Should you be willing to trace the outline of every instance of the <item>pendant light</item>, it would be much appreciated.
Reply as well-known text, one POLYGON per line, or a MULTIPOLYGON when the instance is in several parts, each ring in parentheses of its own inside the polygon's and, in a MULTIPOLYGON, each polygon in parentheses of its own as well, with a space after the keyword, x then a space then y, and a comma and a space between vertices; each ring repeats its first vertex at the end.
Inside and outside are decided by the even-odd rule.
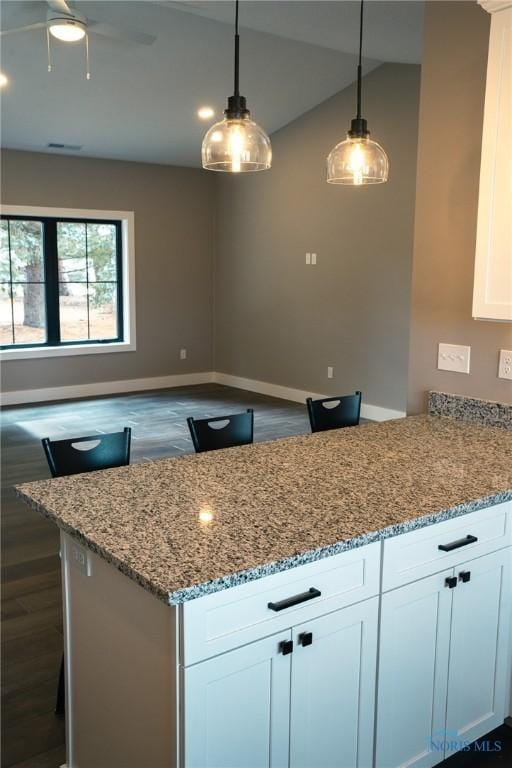
POLYGON ((239 32, 238 28, 239 2, 235 0, 235 44, 234 75, 234 95, 228 98, 228 106, 224 112, 225 118, 211 127, 205 135, 202 145, 202 166, 208 170, 236 173, 242 172, 266 170, 271 167, 272 152, 270 140, 265 131, 250 118, 250 113, 246 106, 246 98, 239 93, 239 32))
POLYGON ((359 58, 357 73, 357 117, 351 121, 351 127, 347 135, 347 139, 336 145, 331 151, 327 159, 327 179, 328 183, 360 186, 361 185, 387 182, 389 166, 387 155, 382 147, 370 138, 366 120, 362 117, 361 110, 362 78, 363 0, 361 0, 360 13, 359 58))

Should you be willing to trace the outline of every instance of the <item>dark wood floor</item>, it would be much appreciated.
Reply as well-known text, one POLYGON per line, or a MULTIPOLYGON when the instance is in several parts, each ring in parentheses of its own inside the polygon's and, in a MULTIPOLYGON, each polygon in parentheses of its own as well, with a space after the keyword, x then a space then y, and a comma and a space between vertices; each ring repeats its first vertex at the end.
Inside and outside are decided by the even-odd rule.
MULTIPOLYGON (((187 416, 214 416, 253 407, 255 411, 255 440, 259 441, 308 432, 309 426, 304 406, 213 384, 155 392, 6 409, 2 414, 2 754, 2 768, 58 768, 65 760, 63 723, 53 712, 58 670, 62 648, 62 622, 57 530, 53 525, 14 498, 12 484, 49 477, 40 442, 43 437, 61 438, 112 431, 132 426, 132 462, 143 461, 193 451, 185 420, 187 416)), ((502 752, 487 753, 469 752, 457 755, 444 763, 447 768, 489 768, 512 765, 512 729, 505 726, 488 738, 502 740, 502 752)))

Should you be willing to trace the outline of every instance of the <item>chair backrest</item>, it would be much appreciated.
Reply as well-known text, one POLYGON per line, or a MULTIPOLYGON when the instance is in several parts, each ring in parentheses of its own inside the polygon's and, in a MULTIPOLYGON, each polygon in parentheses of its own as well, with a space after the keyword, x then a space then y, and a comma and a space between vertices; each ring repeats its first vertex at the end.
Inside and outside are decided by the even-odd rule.
POLYGON ((243 413, 197 420, 190 417, 187 420, 195 450, 201 452, 249 444, 253 442, 253 434, 254 412, 252 408, 243 413))
POLYGON ((312 432, 316 432, 345 427, 357 426, 360 420, 361 398, 361 392, 357 391, 352 395, 327 398, 316 400, 309 398, 306 400, 310 422, 312 432))
POLYGON ((52 440, 45 437, 42 441, 43 446, 52 476, 57 477, 129 465, 130 460, 131 428, 125 427, 123 432, 87 436, 72 439, 52 440))

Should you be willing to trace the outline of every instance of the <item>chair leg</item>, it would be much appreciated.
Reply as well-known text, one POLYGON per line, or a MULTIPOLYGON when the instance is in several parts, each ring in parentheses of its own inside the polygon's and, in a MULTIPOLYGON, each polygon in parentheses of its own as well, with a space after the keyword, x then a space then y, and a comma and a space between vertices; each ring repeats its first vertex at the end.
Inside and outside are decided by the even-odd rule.
POLYGON ((63 716, 65 713, 65 686, 64 659, 64 655, 62 655, 59 676, 55 711, 56 716, 63 716))

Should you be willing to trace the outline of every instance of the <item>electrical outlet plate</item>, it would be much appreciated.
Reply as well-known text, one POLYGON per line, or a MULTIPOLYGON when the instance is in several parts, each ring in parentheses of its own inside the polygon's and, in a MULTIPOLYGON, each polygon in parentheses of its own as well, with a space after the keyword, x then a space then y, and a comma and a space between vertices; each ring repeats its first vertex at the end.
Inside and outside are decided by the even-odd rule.
POLYGON ((312 253, 311 256, 311 263, 312 265, 316 265, 317 263, 317 255, 316 253, 312 253))
POLYGON ((328 366, 327 371, 327 378, 329 379, 333 379, 333 368, 332 366, 328 366))
POLYGON ((439 343, 438 356, 438 369, 455 372, 470 374, 470 355, 471 347, 467 346, 439 343))
POLYGON ((309 265, 311 264, 311 253, 306 253, 306 264, 309 265))
POLYGON ((499 363, 498 378, 512 380, 512 350, 500 350, 499 363))
POLYGON ((87 551, 85 548, 73 542, 70 547, 70 561, 72 566, 78 570, 85 576, 89 576, 90 574, 89 559, 87 551))
POLYGON ((180 358, 181 360, 185 360, 187 357, 187 349, 183 348, 181 349, 180 350, 180 358))

